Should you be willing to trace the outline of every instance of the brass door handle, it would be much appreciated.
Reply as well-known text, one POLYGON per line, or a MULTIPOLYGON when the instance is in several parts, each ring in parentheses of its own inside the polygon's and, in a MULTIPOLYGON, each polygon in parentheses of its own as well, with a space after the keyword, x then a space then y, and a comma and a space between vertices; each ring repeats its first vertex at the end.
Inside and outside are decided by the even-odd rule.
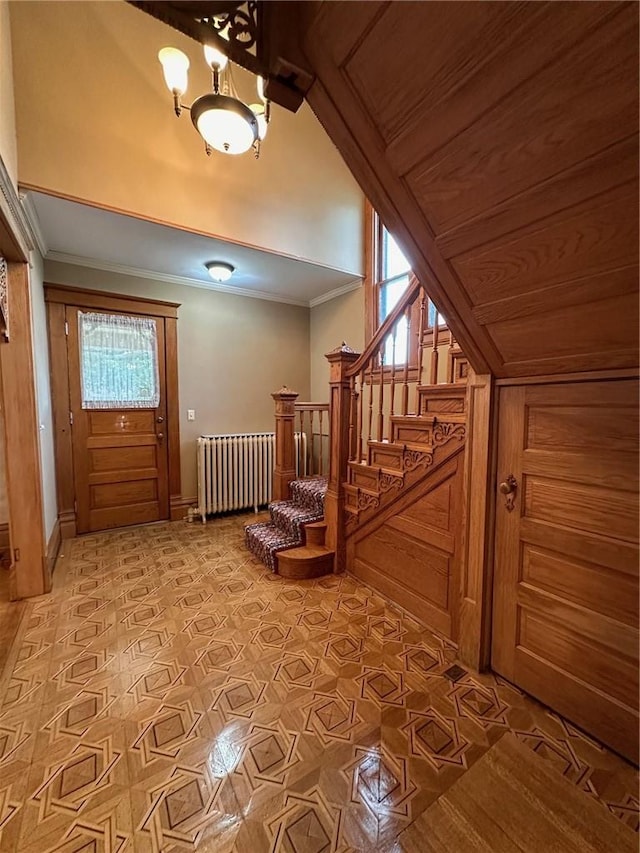
POLYGON ((499 490, 506 498, 505 503, 507 511, 512 511, 514 509, 515 501, 518 485, 517 481, 513 474, 509 474, 505 480, 499 484, 499 490))
POLYGON ((164 417, 162 416, 158 416, 156 419, 157 423, 161 424, 162 423, 164 422, 164 417))
POLYGON ((159 441, 162 441, 164 438, 164 434, 162 433, 157 433, 157 437, 159 441))

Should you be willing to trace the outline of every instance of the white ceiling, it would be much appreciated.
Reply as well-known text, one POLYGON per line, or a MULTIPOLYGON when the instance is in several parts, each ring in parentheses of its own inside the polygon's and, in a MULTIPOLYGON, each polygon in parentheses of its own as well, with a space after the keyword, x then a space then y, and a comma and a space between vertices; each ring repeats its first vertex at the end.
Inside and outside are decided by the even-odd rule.
POLYGON ((352 274, 284 256, 206 236, 36 192, 28 192, 25 199, 25 207, 39 237, 45 258, 90 267, 192 286, 204 287, 307 306, 317 304, 358 286, 359 280, 354 281, 352 274), (236 271, 228 283, 223 284, 213 283, 204 266, 206 261, 221 260, 233 265, 236 271))

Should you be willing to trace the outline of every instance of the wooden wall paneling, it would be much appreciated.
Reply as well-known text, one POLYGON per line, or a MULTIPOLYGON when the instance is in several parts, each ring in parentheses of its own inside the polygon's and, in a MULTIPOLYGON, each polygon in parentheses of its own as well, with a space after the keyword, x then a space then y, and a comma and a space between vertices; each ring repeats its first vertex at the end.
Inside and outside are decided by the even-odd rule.
POLYGON ((459 656, 462 661, 476 670, 485 669, 490 663, 492 575, 493 526, 495 461, 495 408, 493 404, 494 392, 490 375, 478 376, 471 371, 467 381, 467 441, 465 447, 463 505, 465 515, 461 566, 460 603, 459 656))
POLYGON ((405 176, 436 234, 451 228, 588 157, 637 131, 637 35, 632 24, 638 10, 620 5, 596 29, 586 33, 572 48, 563 51, 500 101, 493 101, 492 106, 449 142, 405 176))
POLYGON ((433 470, 367 523, 358 528, 347 540, 347 567, 352 573, 409 612, 456 642, 458 633, 460 567, 462 556, 461 543, 463 455, 460 449, 437 469, 433 470))
MULTIPOLYGON (((406 105, 407 120, 401 131, 389 140, 388 159, 395 171, 405 176, 421 162, 459 135, 485 113, 487 100, 498 103, 558 55, 566 51, 581 38, 583 31, 593 29, 614 11, 601 3, 572 7, 568 4, 556 4, 551 25, 549 3, 466 4, 463 11, 446 4, 439 4, 447 18, 440 27, 431 22, 432 10, 422 7, 426 19, 416 42, 424 52, 441 51, 442 69, 432 69, 417 61, 412 64, 412 73, 423 85, 423 90, 431 90, 433 78, 440 83, 427 98, 424 92, 418 92, 418 100, 406 105), (428 133, 417 133, 422 109, 430 116, 428 133), (486 13, 489 8, 494 16, 483 26, 473 18, 486 13), (468 22, 470 26, 463 37, 461 30, 468 22), (522 50, 522 44, 536 47, 532 50, 522 50)), ((400 5, 397 12, 407 15, 400 5)), ((413 40, 413 33, 409 32, 407 37, 413 40)))
POLYGON ((361 10, 365 4, 349 4, 349 29, 340 29, 345 4, 325 3, 303 40, 316 80, 307 98, 365 192, 399 242, 477 371, 503 377, 637 366, 637 335, 629 319, 635 316, 633 293, 637 292, 638 54, 638 7, 634 4, 388 4, 376 17, 361 10), (340 32, 338 51, 331 48, 335 32, 340 32))
POLYGON ((439 234, 435 240, 444 258, 451 258, 462 255, 479 246, 490 243, 510 232, 517 231, 546 216, 550 210, 559 211, 574 207, 629 182, 629 177, 635 174, 638 158, 638 135, 634 132, 627 137, 584 160, 497 204, 489 210, 439 234))
POLYGON ((58 510, 62 539, 75 538, 76 532, 75 495, 73 465, 73 453, 70 416, 70 403, 67 361, 67 337, 65 331, 65 304, 46 301, 50 362, 50 374, 56 468, 56 483, 58 510))
POLYGON ((182 519, 185 514, 185 505, 181 490, 180 430, 179 419, 178 349, 177 338, 177 318, 165 318, 164 322, 165 334, 166 358, 167 435, 168 447, 168 465, 170 508, 170 519, 173 521, 182 519))
POLYGON ((44 530, 39 443, 39 426, 35 394, 28 265, 24 263, 8 263, 11 340, 0 347, 0 368, 4 406, 6 470, 10 531, 13 561, 10 571, 10 594, 12 598, 22 598, 42 594, 49 591, 51 584, 46 557, 44 530))
POLYGON ((553 214, 493 242, 453 259, 453 266, 475 306, 528 294, 542 286, 546 288, 638 263, 637 227, 638 185, 635 179, 574 207, 553 214))

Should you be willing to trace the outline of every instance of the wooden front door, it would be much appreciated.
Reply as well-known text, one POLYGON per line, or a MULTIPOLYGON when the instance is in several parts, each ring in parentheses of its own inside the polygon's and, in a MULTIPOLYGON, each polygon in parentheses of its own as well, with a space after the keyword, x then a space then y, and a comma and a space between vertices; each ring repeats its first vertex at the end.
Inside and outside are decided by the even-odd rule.
POLYGON ((636 381, 612 380, 608 381, 500 388, 499 416, 492 665, 495 670, 626 757, 638 761, 638 394, 636 381))
MULTIPOLYGON (((151 379, 157 381, 159 390, 157 405, 132 408, 108 404, 102 408, 89 408, 83 396, 82 369, 84 344, 79 333, 79 315, 83 309, 67 305, 69 385, 72 425, 72 437, 76 506, 77 532, 81 533, 160 520, 169 518, 166 389, 164 324, 162 318, 145 318, 154 325, 157 348, 157 375, 151 379)), ((126 361, 126 353, 119 351, 120 361, 126 361)), ((97 312, 108 318, 108 312, 97 312)), ((105 347, 105 358, 110 356, 105 347)))

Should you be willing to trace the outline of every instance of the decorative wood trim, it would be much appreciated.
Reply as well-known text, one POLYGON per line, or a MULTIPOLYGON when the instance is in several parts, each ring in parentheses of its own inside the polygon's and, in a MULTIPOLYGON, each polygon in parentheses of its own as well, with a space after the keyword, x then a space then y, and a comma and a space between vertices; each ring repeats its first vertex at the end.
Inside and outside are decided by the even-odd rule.
POLYGON ((618 369, 602 370, 587 372, 581 372, 565 374, 551 374, 547 375, 498 379, 495 382, 496 387, 503 387, 515 385, 521 386, 535 384, 564 383, 616 379, 638 378, 640 374, 639 368, 620 368, 618 369))
POLYGON ((178 358, 177 327, 177 318, 166 318, 164 323, 165 329, 165 348, 166 354, 165 367, 166 389, 167 429, 168 453, 168 480, 170 500, 170 516, 173 521, 173 500, 181 498, 181 470, 180 445, 179 400, 178 358))
POLYGON ((465 452, 463 504, 465 515, 463 527, 464 538, 460 593, 459 648, 460 659, 475 670, 480 670, 489 666, 490 654, 492 566, 494 495, 492 485, 494 478, 493 474, 495 437, 492 381, 489 375, 476 376, 472 371, 467 388, 468 437, 465 452))
POLYGON ((56 485, 58 509, 62 539, 74 538, 76 534, 76 517, 74 505, 75 499, 73 453, 70 419, 70 401, 67 359, 67 339, 65 333, 65 304, 46 301, 50 365, 50 374, 56 470, 56 485))
POLYGON ((73 305, 85 308, 97 308, 108 311, 123 311, 151 316, 176 319, 180 303, 175 303, 147 298, 129 296, 110 292, 91 290, 63 285, 45 283, 45 302, 60 303, 64 305, 73 305))
POLYGON ((4 523, 0 523, 0 550, 5 550, 10 547, 10 530, 8 522, 4 523))
POLYGON ((182 519, 181 494, 180 442, 177 334, 177 311, 179 304, 60 285, 45 284, 45 300, 47 310, 57 489, 59 516, 62 540, 75 537, 77 528, 75 505, 76 501, 72 437, 70 425, 70 397, 67 348, 67 337, 65 333, 66 306, 77 306, 145 315, 157 318, 164 325, 168 468, 169 503, 168 512, 170 520, 182 519))
POLYGON ((0 366, 5 432, 6 479, 12 539, 13 561, 10 571, 10 594, 12 598, 23 598, 46 593, 50 587, 50 579, 47 574, 46 545, 44 538, 42 503, 42 482, 40 464, 39 433, 34 376, 30 298, 28 264, 18 262, 8 264, 9 282, 9 295, 13 327, 11 341, 3 345, 0 366))
POLYGON ((0 253, 10 261, 28 261, 30 251, 35 248, 36 242, 30 228, 28 219, 24 212, 14 185, 8 173, 1 156, 0 159, 0 253))
POLYGON ((178 495, 172 495, 170 499, 170 521, 179 521, 184 520, 187 516, 187 511, 191 508, 196 508, 198 500, 197 496, 185 497, 178 495))
POLYGON ((58 517, 60 522, 61 534, 62 540, 65 540, 75 538, 77 532, 76 515, 74 510, 66 510, 65 512, 60 512, 58 517))
POLYGON ((60 518, 58 517, 55 522, 54 526, 47 545, 46 562, 47 560, 47 575, 51 578, 53 574, 60 549, 62 541, 60 518))
MULTIPOLYGON (((233 240, 227 236, 185 226, 177 222, 149 216, 143 216, 134 211, 97 202, 93 200, 65 193, 55 191, 39 185, 20 182, 21 191, 31 191, 57 198, 85 205, 97 209, 120 214, 139 220, 167 226, 176 230, 205 237, 256 250, 271 255, 275 255, 289 259, 311 264, 315 266, 353 276, 354 271, 345 269, 320 262, 302 256, 267 248, 239 240, 233 240)), ((65 258, 66 262, 83 266, 87 266, 87 259, 74 255, 50 252, 46 255, 48 260, 61 260, 65 258)), ((102 267, 108 271, 115 271, 115 265, 106 266, 102 267)), ((90 266, 101 263, 96 259, 90 259, 90 266)), ((165 280, 162 276, 154 280, 165 280)), ((124 266, 120 269, 126 269, 135 270, 124 266)), ((102 268, 95 265, 96 270, 102 268)))

